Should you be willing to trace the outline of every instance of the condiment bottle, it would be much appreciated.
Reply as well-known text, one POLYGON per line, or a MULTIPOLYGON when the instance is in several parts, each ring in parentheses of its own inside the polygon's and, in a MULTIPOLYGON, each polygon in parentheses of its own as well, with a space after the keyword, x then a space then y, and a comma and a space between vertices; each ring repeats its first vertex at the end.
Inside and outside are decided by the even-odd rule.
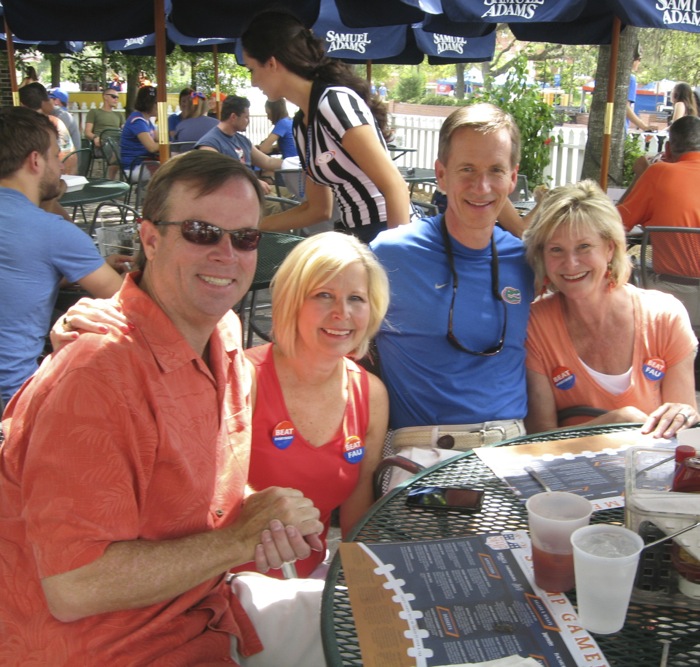
MULTIPOLYGON (((689 597, 700 600, 700 561, 674 541, 671 553, 671 561, 679 576, 678 583, 679 591, 689 597)), ((676 451, 676 468, 672 488, 673 492, 700 493, 700 459, 692 455, 684 458, 681 452, 681 461, 678 463, 678 450, 683 446, 679 446, 676 451)))

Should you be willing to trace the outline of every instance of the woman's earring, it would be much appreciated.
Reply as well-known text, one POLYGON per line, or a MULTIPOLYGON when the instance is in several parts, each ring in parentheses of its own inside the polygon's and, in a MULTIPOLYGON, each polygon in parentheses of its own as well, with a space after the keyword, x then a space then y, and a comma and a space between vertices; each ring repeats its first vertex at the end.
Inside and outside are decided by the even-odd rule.
POLYGON ((540 296, 543 296, 548 290, 551 280, 545 275, 542 281, 542 286, 540 292, 540 296))
POLYGON ((607 285, 609 290, 612 290, 615 286, 615 282, 612 277, 612 265, 610 261, 607 266, 607 268, 606 272, 604 276, 608 283, 607 285))

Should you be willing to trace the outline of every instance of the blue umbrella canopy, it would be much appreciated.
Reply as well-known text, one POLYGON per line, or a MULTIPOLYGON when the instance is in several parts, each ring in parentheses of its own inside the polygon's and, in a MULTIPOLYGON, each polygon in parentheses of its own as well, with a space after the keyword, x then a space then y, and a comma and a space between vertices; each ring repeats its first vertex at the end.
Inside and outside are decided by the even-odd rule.
POLYGON ((194 36, 205 35, 217 35, 221 37, 240 37, 250 21, 256 14, 266 10, 284 8, 292 12, 307 26, 312 26, 319 16, 320 0, 196 0, 172 0, 172 21, 176 28, 186 35, 194 36))
MULTIPOLYGON (((84 48, 84 42, 80 41, 33 41, 21 40, 17 38, 13 38, 14 47, 17 49, 31 49, 50 54, 53 53, 57 54, 66 53, 80 53, 84 48)), ((7 35, 3 31, 0 35, 0 40, 7 43, 7 35)))
POLYGON ((427 54, 431 64, 487 61, 493 57, 495 46, 495 34, 484 37, 465 37, 457 31, 451 30, 446 34, 427 32, 422 25, 394 25, 381 27, 353 28, 344 23, 334 0, 322 0, 319 17, 312 27, 314 34, 324 40, 327 55, 349 62, 360 62, 371 61, 377 64, 419 64, 427 54))
POLYGON ((682 2, 675 0, 612 0, 616 13, 624 23, 639 27, 651 28, 674 29, 691 32, 700 32, 700 5, 696 2, 682 2))
MULTIPOLYGON (((198 52, 211 52, 215 46, 220 51, 229 52, 235 52, 236 39, 221 37, 198 37, 186 35, 176 28, 171 19, 172 5, 171 0, 166 0, 164 6, 166 17, 165 21, 166 33, 166 49, 169 54, 176 45, 180 45, 185 51, 198 52)), ((117 40, 110 40, 105 43, 107 50, 128 53, 136 55, 155 55, 156 35, 152 33, 144 35, 117 40)))
POLYGON ((153 4, 148 0, 3 0, 5 15, 14 35, 24 40, 50 41, 58 39, 67 40, 106 41, 153 33, 155 29, 153 4))

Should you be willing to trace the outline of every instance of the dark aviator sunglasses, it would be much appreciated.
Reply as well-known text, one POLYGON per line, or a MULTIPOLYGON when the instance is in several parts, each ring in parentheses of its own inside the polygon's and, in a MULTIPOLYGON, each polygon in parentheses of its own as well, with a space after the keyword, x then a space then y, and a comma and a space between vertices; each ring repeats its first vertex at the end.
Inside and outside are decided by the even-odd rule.
POLYGON ((152 222, 157 226, 178 226, 184 239, 189 242, 198 245, 217 245, 226 233, 231 237, 231 242, 234 248, 241 251, 253 251, 257 249, 263 233, 257 229, 244 229, 226 230, 207 222, 192 220, 186 220, 181 222, 157 221, 152 222))

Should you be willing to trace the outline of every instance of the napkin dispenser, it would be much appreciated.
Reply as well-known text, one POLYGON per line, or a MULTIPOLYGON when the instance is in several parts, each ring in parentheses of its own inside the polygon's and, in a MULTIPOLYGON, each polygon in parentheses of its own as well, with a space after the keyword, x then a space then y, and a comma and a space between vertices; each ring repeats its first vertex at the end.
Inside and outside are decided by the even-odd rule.
MULTIPOLYGON (((700 520, 700 494, 671 491, 675 469, 675 449, 632 447, 626 453, 625 523, 628 528, 640 534, 646 544, 676 532, 700 520)), ((700 597, 691 597, 678 588, 685 588, 672 562, 672 550, 675 542, 700 561, 700 526, 679 536, 643 551, 632 595, 632 601, 653 604, 667 604, 700 610, 700 597)))

